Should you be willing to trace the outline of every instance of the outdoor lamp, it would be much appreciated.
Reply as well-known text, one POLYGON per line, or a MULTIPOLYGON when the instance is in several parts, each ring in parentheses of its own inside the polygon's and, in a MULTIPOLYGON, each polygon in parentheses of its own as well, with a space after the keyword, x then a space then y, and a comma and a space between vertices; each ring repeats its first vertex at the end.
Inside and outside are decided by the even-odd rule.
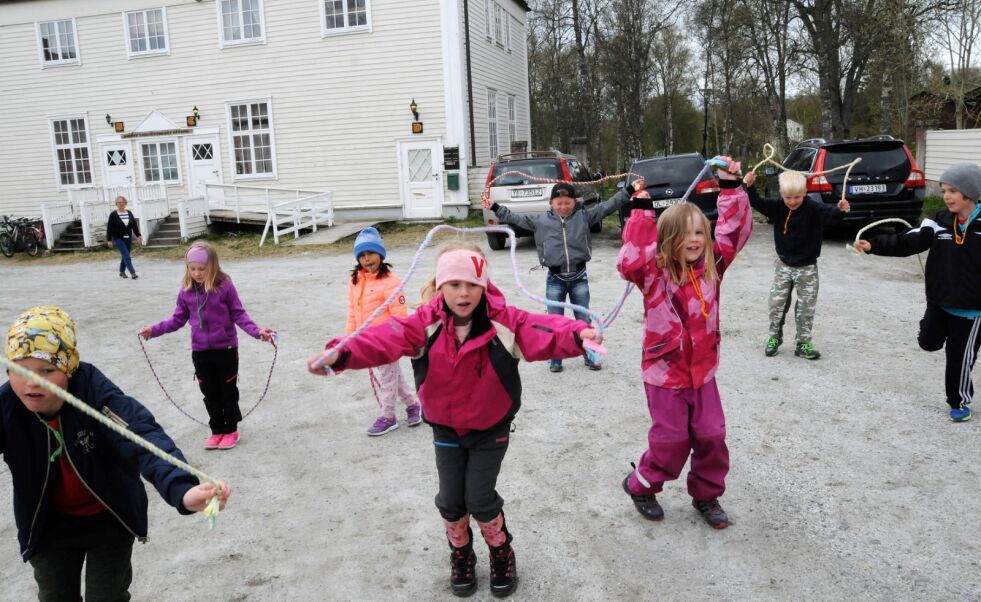
POLYGON ((192 112, 196 120, 200 120, 200 113, 198 108, 196 105, 192 108, 192 112))
POLYGON ((418 106, 413 98, 409 106, 410 110, 412 113, 415 121, 419 121, 418 106))
POLYGON ((107 113, 105 117, 105 118, 107 125, 111 126, 113 125, 112 122, 110 114, 107 113))
POLYGON ((189 127, 195 127, 199 120, 200 111, 196 105, 192 109, 192 115, 186 116, 186 125, 189 127))

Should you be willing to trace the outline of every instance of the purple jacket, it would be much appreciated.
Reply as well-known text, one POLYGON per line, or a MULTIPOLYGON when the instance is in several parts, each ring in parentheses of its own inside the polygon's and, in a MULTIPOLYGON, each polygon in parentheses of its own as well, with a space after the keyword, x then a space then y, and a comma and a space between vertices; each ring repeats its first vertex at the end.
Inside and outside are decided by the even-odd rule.
POLYGON ((238 346, 236 324, 254 338, 259 338, 260 329, 252 320, 244 309, 234 286, 230 280, 225 280, 212 293, 206 293, 196 285, 190 290, 181 289, 178 294, 174 313, 170 318, 152 326, 152 338, 181 329, 190 319, 192 340, 192 351, 199 351, 234 348, 238 346))

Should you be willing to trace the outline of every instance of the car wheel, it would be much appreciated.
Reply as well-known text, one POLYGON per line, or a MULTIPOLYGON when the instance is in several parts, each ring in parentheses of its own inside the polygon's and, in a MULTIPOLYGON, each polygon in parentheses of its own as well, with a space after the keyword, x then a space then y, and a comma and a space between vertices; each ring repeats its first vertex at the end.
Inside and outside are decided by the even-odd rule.
POLYGON ((488 244, 491 249, 496 251, 504 249, 506 244, 507 239, 506 235, 497 233, 487 233, 487 238, 488 244))

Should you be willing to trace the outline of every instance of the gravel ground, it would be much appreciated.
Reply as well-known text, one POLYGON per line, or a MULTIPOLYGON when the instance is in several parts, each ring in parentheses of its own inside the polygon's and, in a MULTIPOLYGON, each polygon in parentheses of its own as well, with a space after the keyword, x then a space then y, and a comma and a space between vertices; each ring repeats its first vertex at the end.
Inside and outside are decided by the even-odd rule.
MULTIPOLYGON (((762 356, 774 254, 770 226, 762 223, 726 277, 722 306, 723 350, 718 379, 728 419, 732 469, 723 503, 735 523, 725 531, 712 531, 693 511, 682 480, 669 484, 661 498, 667 515, 662 524, 647 523, 635 512, 619 483, 644 448, 649 421, 639 374, 641 298, 632 295, 609 336, 607 366, 597 374, 570 360, 564 373, 552 375, 543 364, 522 364, 524 399, 499 483, 516 549, 520 580, 514 599, 981 599, 978 514, 981 488, 977 465, 980 421, 956 426, 947 420, 943 394, 943 355, 920 352, 914 337, 924 304, 922 276, 916 259, 853 258, 843 247, 843 236, 826 242, 814 344, 825 356, 815 363, 796 358, 785 347, 775 359, 762 356)), ((176 260, 139 259, 140 280, 119 280, 115 260, 63 265, 0 263, 0 322, 5 328, 22 309, 41 303, 60 305, 78 320, 82 359, 98 366, 124 390, 149 406, 194 465, 231 484, 234 496, 213 533, 200 517, 181 517, 150 490, 150 542, 134 548, 135 600, 313 600, 448 599, 448 551, 433 500, 437 484, 428 426, 401 429, 373 440, 363 434, 377 411, 366 373, 351 372, 327 381, 305 373, 304 360, 343 328, 350 254, 309 254, 227 262, 246 307, 258 324, 279 329, 283 341, 269 396, 242 425, 243 442, 231 452, 202 451, 206 430, 181 415, 160 393, 140 352, 135 330, 169 315, 184 266, 176 260)), ((207 420, 192 374, 188 330, 148 342, 149 354, 169 390, 190 413, 207 420)), ((29 600, 37 592, 30 567, 20 562, 12 514, 10 476, 5 465, 0 467, 0 600, 29 600)), ((590 271, 593 306, 602 313, 612 307, 624 288, 613 266, 619 242, 615 232, 598 238, 590 271)), ((272 355, 269 347, 246 338, 241 342, 243 409, 258 399, 272 355)), ((541 309, 516 293, 506 252, 492 253, 492 276, 516 306, 541 309)), ((517 253, 522 277, 538 293, 545 287, 530 240, 523 240, 517 253)), ((477 599, 488 599, 486 549, 480 542, 477 599)), ((404 271, 416 249, 406 246, 389 250, 397 271, 404 271)), ((431 273, 432 255, 427 253, 424 273, 431 273)))

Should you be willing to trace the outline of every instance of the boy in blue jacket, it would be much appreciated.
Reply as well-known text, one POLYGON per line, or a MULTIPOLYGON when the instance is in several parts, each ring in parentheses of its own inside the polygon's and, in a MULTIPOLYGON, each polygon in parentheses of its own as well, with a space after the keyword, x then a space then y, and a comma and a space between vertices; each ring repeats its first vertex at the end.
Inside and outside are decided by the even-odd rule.
MULTIPOLYGON (((147 541, 147 496, 139 474, 152 483, 166 502, 185 515, 203 510, 216 493, 223 508, 230 490, 223 483, 219 494, 211 484, 200 484, 196 477, 160 459, 103 426, 24 377, 8 372, 9 381, 0 387, 0 451, 10 469, 14 490, 14 510, 22 559, 32 564, 41 600, 81 600, 81 567, 86 564, 85 599, 128 600, 132 576, 131 553, 134 540, 147 541)), ((183 455, 144 406, 124 394, 94 366, 79 361, 74 322, 66 312, 51 306, 38 306, 23 312, 9 329, 5 349, 6 357, 72 394, 121 425, 183 461, 183 455)))

